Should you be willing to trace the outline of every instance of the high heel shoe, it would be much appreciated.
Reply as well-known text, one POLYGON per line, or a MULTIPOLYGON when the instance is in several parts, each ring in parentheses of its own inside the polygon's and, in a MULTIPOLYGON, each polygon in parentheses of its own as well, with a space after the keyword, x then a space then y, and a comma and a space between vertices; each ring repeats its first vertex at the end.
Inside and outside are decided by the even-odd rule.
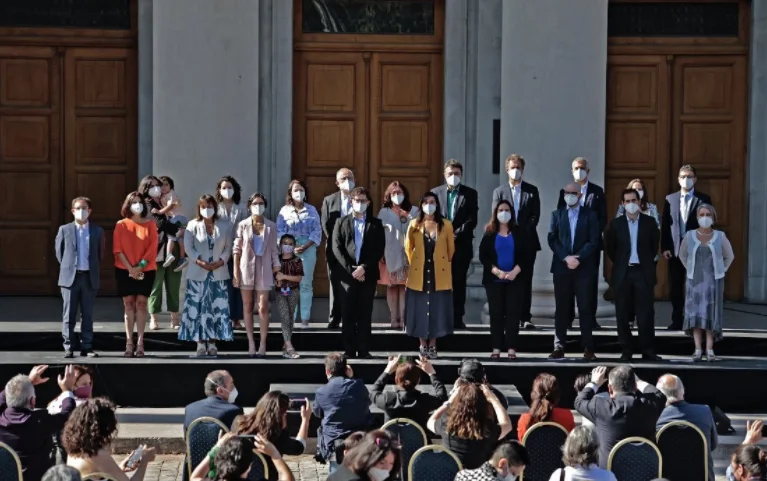
POLYGON ((129 358, 135 357, 134 356, 134 345, 132 341, 126 341, 126 346, 124 354, 124 357, 129 358))
POLYGON ((143 343, 138 343, 136 347, 135 356, 135 357, 139 358, 143 358, 145 356, 144 347, 143 343))

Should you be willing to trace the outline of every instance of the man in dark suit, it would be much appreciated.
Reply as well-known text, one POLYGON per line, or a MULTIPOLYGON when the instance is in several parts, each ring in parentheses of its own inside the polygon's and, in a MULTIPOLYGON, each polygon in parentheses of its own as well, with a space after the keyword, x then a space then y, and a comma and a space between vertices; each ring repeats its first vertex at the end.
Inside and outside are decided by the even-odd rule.
POLYGON ((236 417, 243 414, 243 409, 234 403, 238 394, 231 375, 226 370, 216 370, 207 375, 204 385, 205 398, 187 405, 185 409, 183 429, 185 435, 190 424, 196 419, 203 417, 212 417, 222 422, 226 427, 231 427, 236 417))
POLYGON ((580 186, 573 182, 564 188, 566 207, 552 212, 548 239, 548 243, 553 253, 551 269, 553 276, 555 300, 555 331, 554 350, 548 359, 562 359, 565 355, 564 350, 570 318, 570 306, 575 295, 580 319, 581 340, 585 359, 591 360, 595 359, 592 333, 594 314, 591 304, 595 301, 593 277, 597 275, 596 266, 592 259, 598 252, 600 236, 598 220, 596 214, 587 207, 580 205, 579 200, 581 195, 580 186))
MULTIPOLYGON (((541 250, 541 246, 537 230, 540 217, 540 199, 537 187, 522 180, 525 167, 525 159, 520 155, 515 153, 506 158, 505 167, 509 177, 509 181, 496 188, 493 193, 492 207, 493 211, 500 200, 505 200, 511 203, 513 208, 512 216, 512 222, 519 227, 524 234, 528 243, 531 247, 532 257, 530 264, 534 266, 537 252, 541 250)), ((534 329, 531 312, 532 296, 533 269, 529 269, 520 273, 520 277, 525 287, 521 309, 523 314, 520 320, 521 327, 528 329, 534 329)))
POLYGON ((340 326, 343 306, 345 305, 345 293, 340 284, 340 275, 336 273, 338 266, 332 251, 332 243, 334 227, 338 219, 351 213, 352 207, 350 193, 355 186, 353 172, 347 168, 342 168, 336 174, 336 181, 339 191, 329 195, 324 198, 321 209, 321 223, 326 242, 325 246, 329 285, 329 318, 328 329, 336 329, 340 326))
POLYGON ((453 158, 446 162, 443 172, 446 184, 433 188, 432 192, 438 196, 442 216, 452 222, 454 231, 455 251, 451 263, 454 315, 454 328, 458 329, 466 327, 463 320, 465 313, 466 291, 466 284, 469 268, 474 254, 473 247, 474 231, 477 225, 478 211, 478 195, 476 190, 461 183, 463 168, 461 163, 453 158))
POLYGON ((93 350, 93 310, 96 297, 100 284, 100 265, 105 249, 105 240, 102 228, 88 220, 91 213, 91 200, 86 197, 77 197, 72 201, 71 208, 75 221, 59 227, 55 242, 55 254, 60 265, 59 284, 63 300, 63 321, 62 332, 65 358, 74 358, 72 340, 75 336, 75 330, 79 309, 82 317, 81 325, 80 348, 82 356, 99 357, 93 350))
POLYGON ((49 414, 48 409, 35 409, 36 406, 45 406, 38 402, 35 393, 35 386, 48 381, 43 376, 48 366, 35 366, 28 375, 17 375, 10 380, 0 394, 0 442, 5 443, 18 454, 22 467, 24 481, 40 481, 43 475, 54 463, 51 453, 53 449, 53 437, 61 432, 70 415, 75 408, 75 398, 72 392, 75 382, 75 372, 72 366, 66 366, 63 375, 59 375, 57 381, 64 396, 59 414, 49 414))
POLYGON ((332 249, 337 265, 336 271, 341 289, 345 291, 345 298, 349 301, 344 303, 342 316, 343 322, 342 330, 346 357, 370 358, 369 343, 371 332, 372 312, 377 280, 379 275, 378 264, 384 254, 385 244, 384 228, 380 220, 368 212, 370 201, 369 191, 362 187, 357 187, 349 193, 352 201, 352 214, 341 218, 336 223, 333 234, 332 249))
POLYGON ((618 442, 628 437, 637 436, 655 440, 655 424, 666 403, 666 396, 654 387, 638 379, 631 367, 623 365, 610 370, 608 386, 609 397, 597 396, 597 391, 607 378, 607 368, 603 366, 597 367, 592 371, 591 382, 577 395, 574 406, 577 411, 595 425, 600 443, 599 466, 606 469, 609 453, 618 442))
POLYGON ((686 269, 678 257, 680 243, 686 232, 693 231, 699 227, 696 214, 698 206, 703 203, 711 204, 711 198, 707 195, 696 190, 694 186, 697 181, 696 169, 690 165, 683 165, 679 171, 678 180, 681 190, 666 196, 662 217, 661 230, 661 249, 663 257, 668 261, 668 276, 670 287, 670 294, 672 305, 672 323, 668 326, 668 330, 681 330, 683 325, 684 312, 686 269))
POLYGON ((658 250, 659 234, 655 221, 649 216, 640 213, 640 197, 635 189, 625 189, 622 194, 623 204, 626 215, 613 219, 606 235, 606 253, 613 263, 611 279, 611 285, 616 295, 615 306, 619 341, 622 348, 621 361, 628 362, 632 357, 632 335, 629 322, 637 317, 642 357, 646 360, 661 360, 654 352, 654 298, 653 290, 656 283, 656 271, 654 259, 658 250))
POLYGON ((708 469, 709 481, 715 481, 713 457, 712 453, 718 447, 718 436, 711 409, 707 405, 687 403, 684 399, 684 386, 680 378, 670 373, 659 377, 656 387, 667 397, 667 404, 656 423, 656 429, 659 430, 667 424, 676 421, 687 421, 699 428, 706 438, 709 451, 708 460, 708 469))
MULTIPOLYGON (((601 329, 601 327, 596 321, 596 312, 598 304, 597 300, 598 294, 598 285, 600 273, 601 251, 604 249, 602 235, 606 226, 607 220, 605 195, 603 188, 589 181, 590 170, 588 160, 583 157, 576 157, 571 164, 571 172, 575 182, 579 185, 581 190, 580 205, 588 207, 596 213, 600 228, 599 250, 593 258, 596 267, 597 275, 593 278, 594 286, 594 300, 592 304, 592 309, 594 313, 594 329, 601 329)), ((564 191, 560 190, 557 208, 565 208, 564 191)), ((571 305, 571 314, 569 326, 571 329, 575 315, 575 307, 574 302, 571 305)))

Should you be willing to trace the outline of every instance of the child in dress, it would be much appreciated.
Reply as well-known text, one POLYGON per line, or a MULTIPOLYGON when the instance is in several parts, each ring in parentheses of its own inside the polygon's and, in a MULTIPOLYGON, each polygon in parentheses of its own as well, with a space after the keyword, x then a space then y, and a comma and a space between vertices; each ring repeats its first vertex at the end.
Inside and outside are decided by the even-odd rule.
POLYGON ((281 324, 284 341, 283 357, 289 359, 296 359, 301 357, 295 350, 291 342, 294 315, 299 299, 299 286, 304 274, 302 260, 294 254, 296 242, 294 236, 285 233, 280 240, 280 271, 276 273, 276 302, 281 324))
POLYGON ((169 176, 163 176, 159 178, 162 182, 160 202, 163 207, 160 209, 153 209, 153 213, 165 214, 169 219, 169 222, 177 226, 178 230, 175 236, 169 236, 167 244, 167 248, 166 259, 162 267, 169 267, 176 259, 173 253, 176 244, 178 241, 180 258, 177 266, 173 271, 178 272, 184 269, 188 266, 183 240, 185 229, 188 222, 187 217, 183 215, 181 202, 174 190, 174 182, 169 176))

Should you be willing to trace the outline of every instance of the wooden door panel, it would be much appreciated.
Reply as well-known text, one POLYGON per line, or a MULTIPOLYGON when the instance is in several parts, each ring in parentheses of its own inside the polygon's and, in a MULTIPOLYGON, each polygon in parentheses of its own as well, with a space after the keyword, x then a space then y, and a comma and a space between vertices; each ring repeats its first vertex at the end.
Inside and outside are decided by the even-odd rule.
POLYGON ((60 138, 60 90, 61 62, 54 49, 42 47, 0 47, 0 191, 4 207, 0 211, 0 294, 10 295, 29 294, 55 294, 58 269, 54 254, 54 239, 61 219, 60 138))
POLYGON ((127 192, 135 189, 137 176, 135 87, 136 77, 135 51, 126 49, 86 48, 67 50, 65 64, 65 180, 65 203, 78 196, 88 196, 93 202, 92 220, 104 228, 108 249, 102 264, 102 294, 114 294, 113 257, 111 253, 111 244, 114 225, 120 219, 119 208, 127 192))
MULTIPOLYGON (((662 210, 668 184, 670 101, 670 75, 667 57, 659 55, 640 56, 610 56, 608 62, 606 148, 606 178, 605 185, 609 219, 613 217, 621 200, 621 193, 631 179, 640 178, 647 184, 646 198, 662 210)), ((662 296, 667 290, 666 264, 661 261, 658 265, 658 284, 655 291, 656 297, 662 296)), ((609 279, 611 262, 606 260, 605 271, 609 279)))
POLYGON ((742 300, 745 260, 745 191, 744 187, 746 120, 746 58, 742 56, 681 56, 674 59, 674 107, 672 153, 672 166, 674 175, 682 165, 691 164, 697 169, 698 175, 697 189, 710 195, 718 216, 715 228, 725 231, 733 246, 736 260, 728 272, 725 283, 725 297, 730 300, 742 300))

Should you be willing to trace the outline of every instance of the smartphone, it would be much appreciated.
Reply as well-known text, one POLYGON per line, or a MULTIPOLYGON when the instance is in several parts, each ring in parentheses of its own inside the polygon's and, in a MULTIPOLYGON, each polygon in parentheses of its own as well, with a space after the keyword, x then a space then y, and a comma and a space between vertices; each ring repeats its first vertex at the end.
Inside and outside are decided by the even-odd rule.
POLYGON ((143 451, 143 446, 139 446, 130 457, 126 464, 126 467, 132 470, 136 468, 141 459, 143 451))
POLYGON ((400 355, 398 363, 400 364, 409 363, 415 363, 415 356, 412 356, 400 355))
POLYGON ((301 398, 291 398, 289 401, 289 411, 300 411, 301 407, 305 405, 306 404, 306 400, 301 398))
POLYGON ((764 424, 762 428, 761 434, 763 438, 764 437, 767 438, 767 424, 764 424))

